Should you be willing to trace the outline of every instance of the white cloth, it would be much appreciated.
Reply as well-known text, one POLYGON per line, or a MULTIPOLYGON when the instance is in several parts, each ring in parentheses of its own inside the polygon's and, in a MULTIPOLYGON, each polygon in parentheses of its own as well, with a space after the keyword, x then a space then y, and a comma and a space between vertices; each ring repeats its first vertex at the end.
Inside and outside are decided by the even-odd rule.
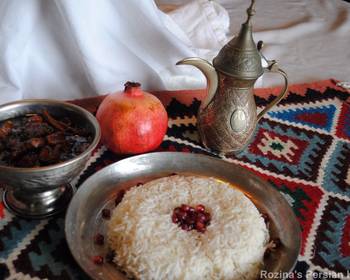
MULTIPOLYGON (((129 80, 141 82, 144 88, 152 90, 197 87, 203 87, 206 81, 195 68, 174 66, 176 62, 184 57, 200 55, 195 51, 196 39, 192 42, 175 22, 168 16, 160 11, 152 0, 73 0, 58 0, 54 1, 38 0, 1 0, 0 8, 0 103, 23 98, 47 98, 66 99, 86 97, 122 89, 125 82, 129 80)), ((200 0, 212 13, 216 12, 213 7, 218 5, 200 0)), ((201 40, 197 35, 197 39, 203 46, 210 37, 204 36, 201 40)), ((212 42, 212 46, 218 49, 218 45, 212 42)), ((207 26, 210 22, 201 19, 207 26)), ((187 21, 193 21, 190 16, 187 21)), ((228 29, 228 22, 224 28, 228 29)))
MULTIPOLYGON (((158 3, 186 3, 186 7, 181 7, 167 14, 160 11, 152 0, 50 0, 1 0, 0 8, 0 103, 23 98, 45 98, 68 99, 86 97, 122 89, 125 81, 130 80, 141 82, 144 88, 154 90, 196 88, 205 86, 205 79, 198 70, 190 66, 174 66, 177 61, 188 56, 198 56, 211 60, 232 35, 237 33, 241 24, 246 18, 245 11, 250 2, 246 0, 216 0, 226 8, 226 11, 216 2, 204 0, 195 0, 191 2, 183 0, 159 0, 158 3)), ((266 47, 262 50, 267 58, 276 59, 289 76, 290 83, 306 82, 333 77, 340 80, 350 80, 350 4, 339 0, 287 0, 281 1, 265 0, 257 1, 256 14, 253 20, 255 41, 264 40, 266 47)), ((280 79, 271 75, 265 75, 258 81, 257 86, 272 86, 280 84, 280 79)))

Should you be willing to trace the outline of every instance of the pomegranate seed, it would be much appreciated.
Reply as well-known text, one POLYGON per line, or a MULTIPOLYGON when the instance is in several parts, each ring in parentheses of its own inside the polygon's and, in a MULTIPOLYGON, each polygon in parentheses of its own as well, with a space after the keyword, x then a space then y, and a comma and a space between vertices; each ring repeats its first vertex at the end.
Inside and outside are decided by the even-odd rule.
POLYGON ((92 259, 93 263, 97 265, 99 265, 103 263, 103 257, 98 255, 97 256, 93 256, 92 259))
POLYGON ((190 226, 186 224, 182 224, 181 227, 182 229, 186 231, 190 231, 191 230, 190 226))
POLYGON ((178 219, 182 221, 186 221, 184 220, 186 219, 188 214, 187 213, 187 212, 181 210, 177 215, 178 219))
POLYGON ((206 222, 209 222, 211 220, 211 216, 210 213, 206 212, 204 214, 206 218, 206 222))
POLYGON ((189 211, 190 207, 189 205, 183 204, 181 206, 181 210, 186 211, 186 212, 189 211))
POLYGON ((94 243, 97 245, 103 245, 104 243, 104 236, 101 234, 99 233, 95 235, 94 238, 94 243))
POLYGON ((102 217, 105 219, 110 219, 111 217, 111 211, 108 209, 103 209, 102 212, 102 217))
POLYGON ((197 231, 201 232, 205 232, 206 227, 205 224, 204 224, 200 222, 196 222, 196 223, 195 227, 197 231))
POLYGON ((185 223, 189 225, 192 225, 196 223, 196 219, 194 217, 188 216, 187 217, 185 220, 185 223))
POLYGON ((172 218, 172 222, 176 224, 180 221, 179 220, 178 216, 174 213, 173 212, 172 218))
POLYGON ((206 223, 207 219, 206 215, 204 213, 200 212, 201 213, 198 213, 197 217, 197 221, 202 223, 206 223))
POLYGON ((188 212, 190 213, 194 213, 192 214, 196 213, 196 212, 195 208, 191 207, 189 207, 188 212))
POLYGON ((196 211, 199 212, 205 212, 205 206, 204 206, 200 204, 196 206, 196 211))
POLYGON ((120 190, 117 195, 116 199, 115 200, 115 206, 117 206, 122 200, 125 194, 125 190, 120 190))
POLYGON ((175 215, 176 214, 180 213, 180 211, 182 211, 180 207, 176 207, 174 210, 175 215))

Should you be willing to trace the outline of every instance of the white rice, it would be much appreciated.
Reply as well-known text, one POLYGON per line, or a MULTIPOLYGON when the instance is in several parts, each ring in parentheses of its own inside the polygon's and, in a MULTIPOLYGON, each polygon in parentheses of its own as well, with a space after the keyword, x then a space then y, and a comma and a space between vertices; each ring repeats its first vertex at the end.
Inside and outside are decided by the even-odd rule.
POLYGON ((269 234, 264 221, 256 207, 244 194, 227 183, 211 178, 176 175, 155 180, 138 187, 131 188, 125 195, 122 201, 114 210, 108 227, 108 242, 110 247, 116 251, 116 256, 114 260, 128 275, 137 279, 147 280, 182 279, 186 280, 219 279, 257 279, 262 263, 266 245, 269 239, 269 234), (174 208, 186 204, 193 206, 203 204, 211 215, 211 222, 204 234, 195 230, 185 231, 172 222, 171 217, 174 208))

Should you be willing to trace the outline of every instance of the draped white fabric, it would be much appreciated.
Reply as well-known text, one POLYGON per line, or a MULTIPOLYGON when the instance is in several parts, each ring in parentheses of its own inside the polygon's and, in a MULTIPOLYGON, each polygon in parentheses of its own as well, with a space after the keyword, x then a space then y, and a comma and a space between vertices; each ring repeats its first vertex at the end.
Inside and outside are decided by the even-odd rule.
MULTIPOLYGON (((218 0, 226 9, 215 2, 203 0, 186 1, 176 0, 159 0, 158 3, 187 4, 167 14, 161 12, 152 0, 22 0, 1 0, 0 5, 0 103, 26 98, 44 98, 67 99, 87 97, 122 89, 125 81, 130 80, 142 82, 144 88, 154 90, 196 88, 205 86, 204 79, 199 71, 189 66, 175 66, 176 61, 188 56, 199 56, 211 60, 227 40, 237 32, 245 17, 245 11, 250 2, 245 0, 218 0)), ((287 0, 281 1, 266 0, 257 2, 257 13, 254 20, 255 40, 264 40, 266 44, 264 52, 268 58, 279 60, 281 66, 288 74, 292 83, 333 77, 342 80, 350 80, 350 16, 350 5, 340 0, 287 0)), ((269 76, 264 77, 259 81, 258 86, 269 86, 278 84, 279 80, 269 76)))

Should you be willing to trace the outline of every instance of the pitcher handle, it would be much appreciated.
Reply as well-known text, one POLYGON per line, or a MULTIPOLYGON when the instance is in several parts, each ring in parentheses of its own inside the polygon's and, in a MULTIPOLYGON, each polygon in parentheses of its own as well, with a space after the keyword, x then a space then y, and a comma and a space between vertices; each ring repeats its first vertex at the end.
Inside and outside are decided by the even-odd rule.
POLYGON ((273 73, 277 73, 281 75, 284 79, 284 86, 281 91, 279 95, 271 102, 259 113, 257 117, 257 121, 259 121, 263 115, 273 107, 273 106, 278 104, 281 100, 286 95, 288 87, 288 79, 287 75, 283 70, 279 68, 276 61, 272 60, 270 61, 268 61, 268 67, 264 69, 266 70, 273 73))

